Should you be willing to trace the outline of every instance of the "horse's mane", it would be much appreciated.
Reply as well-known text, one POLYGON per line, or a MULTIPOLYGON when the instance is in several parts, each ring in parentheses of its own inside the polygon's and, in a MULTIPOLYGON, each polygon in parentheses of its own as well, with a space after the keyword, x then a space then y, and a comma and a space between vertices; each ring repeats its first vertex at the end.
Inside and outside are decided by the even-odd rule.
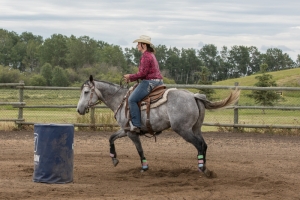
MULTIPOLYGON (((94 81, 101 82, 114 86, 119 86, 119 85, 105 81, 101 81, 101 80, 94 79, 94 81)), ((89 80, 87 80, 82 84, 81 89, 82 90, 85 84, 88 84, 89 80)))

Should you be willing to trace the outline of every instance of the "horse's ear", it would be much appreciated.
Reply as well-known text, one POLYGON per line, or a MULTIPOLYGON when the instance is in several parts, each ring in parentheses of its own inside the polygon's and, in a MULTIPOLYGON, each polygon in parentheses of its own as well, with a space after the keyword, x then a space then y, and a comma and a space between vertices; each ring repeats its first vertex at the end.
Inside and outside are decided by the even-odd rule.
POLYGON ((93 82, 93 76, 91 74, 89 78, 90 82, 93 82))

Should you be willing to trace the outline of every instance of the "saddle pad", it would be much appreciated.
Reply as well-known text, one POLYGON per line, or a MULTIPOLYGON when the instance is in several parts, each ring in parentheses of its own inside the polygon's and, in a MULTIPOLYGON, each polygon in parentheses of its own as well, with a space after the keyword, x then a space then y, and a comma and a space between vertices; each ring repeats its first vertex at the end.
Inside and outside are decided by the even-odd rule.
MULTIPOLYGON (((178 89, 176 88, 169 88, 171 89, 167 89, 163 95, 163 97, 157 101, 153 103, 150 104, 150 109, 153 108, 157 107, 166 102, 167 100, 167 96, 169 91, 176 90, 178 89)), ((141 110, 146 110, 147 108, 146 102, 144 102, 142 101, 141 103, 142 107, 141 105, 141 110)))

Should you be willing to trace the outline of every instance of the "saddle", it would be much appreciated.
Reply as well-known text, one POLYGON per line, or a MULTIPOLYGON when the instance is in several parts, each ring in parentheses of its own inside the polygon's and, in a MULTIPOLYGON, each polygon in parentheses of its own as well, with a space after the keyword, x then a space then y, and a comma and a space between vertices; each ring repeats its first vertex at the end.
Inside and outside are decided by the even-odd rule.
POLYGON ((150 110, 150 104, 153 103, 154 103, 161 99, 166 90, 166 86, 164 85, 160 85, 156 87, 151 91, 151 92, 138 103, 140 108, 143 105, 147 105, 147 110, 148 108, 148 106, 150 110), (149 106, 148 105, 149 103, 149 106))
MULTIPOLYGON (((156 102, 162 98, 166 90, 167 90, 165 85, 161 85, 157 86, 145 97, 139 102, 138 101, 138 105, 141 111, 141 106, 147 105, 146 106, 146 111, 147 117, 146 122, 146 126, 148 130, 151 135, 155 135, 155 134, 150 123, 150 106, 151 104, 156 102)), ((126 95, 126 102, 125 115, 127 116, 129 108, 128 101, 130 94, 128 95, 126 95)), ((134 88, 132 91, 136 88, 134 86, 134 88)))

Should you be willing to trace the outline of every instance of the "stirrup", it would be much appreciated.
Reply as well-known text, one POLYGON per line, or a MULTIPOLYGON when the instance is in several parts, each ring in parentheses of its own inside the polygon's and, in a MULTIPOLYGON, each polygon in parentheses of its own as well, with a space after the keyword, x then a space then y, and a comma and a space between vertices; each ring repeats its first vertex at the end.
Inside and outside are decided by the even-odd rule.
POLYGON ((140 128, 137 127, 132 124, 132 121, 129 121, 130 127, 130 131, 133 132, 140 133, 140 128))
POLYGON ((123 129, 129 131, 133 132, 140 133, 140 128, 137 127, 133 125, 131 121, 129 121, 130 127, 126 127, 123 129))

